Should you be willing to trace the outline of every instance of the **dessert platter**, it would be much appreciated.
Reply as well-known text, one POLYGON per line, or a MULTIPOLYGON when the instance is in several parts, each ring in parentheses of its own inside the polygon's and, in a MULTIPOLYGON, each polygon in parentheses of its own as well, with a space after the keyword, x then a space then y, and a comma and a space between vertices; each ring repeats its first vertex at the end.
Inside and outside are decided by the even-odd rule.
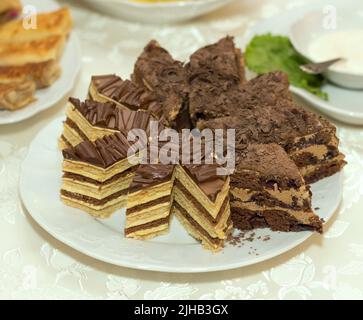
POLYGON ((81 65, 81 58, 79 42, 75 34, 71 33, 73 23, 69 8, 59 8, 58 4, 52 0, 40 1, 13 1, 7 0, 10 9, 3 8, 4 17, 0 26, 0 124, 14 123, 28 118, 52 106, 64 97, 72 89, 81 65), (23 4, 26 11, 34 8, 34 17, 31 12, 24 11, 24 17, 21 15, 23 4), (42 11, 38 12, 39 7, 42 11))
POLYGON ((139 269, 174 272, 202 272, 231 269, 263 261, 291 249, 312 235, 324 232, 324 225, 332 216, 339 205, 342 189, 342 169, 346 163, 340 150, 335 127, 326 119, 302 108, 292 100, 287 75, 281 72, 270 72, 246 81, 243 54, 235 45, 232 37, 225 37, 217 42, 197 50, 186 64, 175 60, 170 53, 154 40, 150 41, 137 59, 129 81, 117 75, 96 75, 91 78, 87 100, 69 98, 64 119, 57 119, 41 131, 33 142, 22 167, 20 183, 20 193, 24 204, 30 214, 42 227, 59 240, 88 255, 106 262, 139 269), (204 152, 199 163, 193 163, 195 153, 194 140, 197 135, 190 133, 182 138, 161 140, 162 135, 170 129, 180 133, 193 128, 210 130, 214 139, 218 133, 233 129, 235 165, 233 169, 223 171, 225 164, 218 161, 224 156, 229 159, 229 142, 224 135, 222 141, 228 145, 220 155, 207 152, 208 138, 200 140, 204 152), (173 156, 173 162, 164 162, 161 156, 166 149, 169 157, 173 156), (142 131, 137 140, 129 136, 135 129, 142 131), (160 139, 162 144, 155 144, 155 137, 160 139), (152 157, 152 153, 157 155, 156 163, 152 157), (247 233, 249 241, 243 241, 247 233), (207 161, 209 154, 213 161, 207 161))

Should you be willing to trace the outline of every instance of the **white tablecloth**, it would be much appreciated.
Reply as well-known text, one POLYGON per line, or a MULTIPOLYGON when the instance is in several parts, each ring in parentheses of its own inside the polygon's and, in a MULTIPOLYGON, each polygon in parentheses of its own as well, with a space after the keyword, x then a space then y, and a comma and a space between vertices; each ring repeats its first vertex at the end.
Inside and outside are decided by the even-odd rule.
MULTIPOLYGON (((0 264, 0 298, 69 298, 164 299, 168 298, 183 299, 193 298, 198 299, 280 299, 295 298, 302 299, 321 298, 326 299, 349 298, 363 298, 363 154, 363 127, 352 127, 337 123, 342 151, 346 154, 348 163, 344 171, 345 175, 343 200, 340 208, 324 235, 313 235, 308 241, 284 255, 256 265, 231 271, 202 274, 176 274, 145 272, 112 266, 87 257, 64 245, 50 236, 37 225, 22 206, 18 194, 19 167, 35 134, 52 119, 63 114, 66 98, 53 108, 19 124, 0 126, 0 264)), ((234 35, 238 44, 247 28, 257 21, 278 13, 286 8, 297 7, 311 1, 283 1, 243 0, 199 20, 176 26, 155 27, 124 22, 93 12, 82 5, 82 1, 60 1, 72 7, 75 23, 75 29, 81 41, 83 53, 83 69, 72 95, 84 98, 91 75, 117 72, 125 77, 130 73, 136 57, 148 40, 155 37, 179 59, 185 59, 192 51, 205 44, 213 42, 226 34, 234 35)))

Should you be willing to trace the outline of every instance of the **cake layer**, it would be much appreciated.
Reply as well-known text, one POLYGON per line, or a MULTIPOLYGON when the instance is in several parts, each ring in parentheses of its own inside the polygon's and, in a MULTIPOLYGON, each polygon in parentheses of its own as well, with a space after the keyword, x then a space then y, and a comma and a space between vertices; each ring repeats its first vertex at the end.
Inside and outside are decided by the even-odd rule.
POLYGON ((169 217, 167 217, 144 224, 129 228, 124 231, 126 237, 129 238, 133 238, 141 240, 145 240, 164 234, 168 232, 169 226, 169 217))
POLYGON ((234 198, 243 202, 254 202, 260 205, 271 206, 279 206, 285 208, 294 208, 311 209, 311 196, 310 191, 307 187, 303 186, 298 189, 282 190, 278 190, 278 188, 272 189, 268 189, 266 187, 263 191, 259 190, 255 190, 240 188, 231 188, 231 194, 234 198))
POLYGON ((61 191, 61 198, 63 202, 67 205, 80 209, 91 214, 97 217, 104 218, 110 216, 114 212, 119 209, 126 206, 127 198, 127 190, 123 190, 110 196, 100 200, 87 196, 62 190, 61 191))
POLYGON ((167 196, 156 201, 152 201, 143 205, 143 208, 137 209, 137 207, 132 208, 136 211, 130 212, 129 210, 127 211, 126 224, 125 229, 136 226, 145 224, 152 221, 162 219, 170 216, 171 201, 171 197, 167 196))
POLYGON ((181 185, 176 183, 173 192, 173 202, 178 204, 181 207, 185 209, 194 221, 212 237, 217 238, 223 239, 226 237, 225 232, 226 226, 230 215, 229 200, 227 196, 216 218, 214 220, 208 211, 188 192, 181 185))
POLYGON ((346 162, 344 159, 345 158, 343 154, 340 154, 336 157, 319 163, 315 165, 309 165, 304 167, 298 168, 304 177, 305 183, 311 184, 320 180, 325 177, 330 176, 340 171, 345 166, 346 162))
POLYGON ((116 175, 110 179, 102 183, 92 179, 86 178, 82 176, 74 174, 65 173, 62 178, 62 190, 65 190, 69 192, 74 193, 85 195, 90 195, 94 198, 101 200, 114 194, 122 190, 127 190, 131 184, 134 173, 129 170, 116 175))
MULTIPOLYGON (((316 215, 310 210, 299 209, 295 210, 294 209, 284 208, 277 206, 274 207, 272 206, 259 205, 253 202, 243 202, 236 200, 232 200, 230 204, 231 206, 231 212, 236 212, 236 209, 241 210, 247 210, 251 212, 263 213, 265 212, 278 212, 283 213, 296 221, 300 224, 305 225, 310 225, 312 221, 317 222, 315 221, 320 221, 320 227, 313 226, 320 232, 322 228, 322 223, 317 215, 316 215)), ((232 221, 234 221, 235 214, 232 218, 232 221)), ((285 230, 280 230, 283 231, 285 230)))
MULTIPOLYGON (((212 176, 208 177, 212 179, 200 180, 199 182, 195 176, 193 180, 193 174, 185 172, 187 166, 177 166, 175 172, 175 177, 186 190, 193 190, 193 194, 195 199, 200 203, 213 218, 216 218, 229 192, 229 178, 225 176, 216 176, 215 169, 216 171, 216 167, 213 167, 214 172, 212 176)), ((199 170, 201 166, 197 165, 193 168, 189 167, 193 172, 199 170)))
MULTIPOLYGON (((200 241, 203 246, 207 249, 213 251, 218 251, 222 249, 224 244, 224 239, 215 238, 211 237, 197 222, 192 219, 190 215, 188 215, 187 211, 177 204, 179 203, 174 203, 172 210, 172 214, 176 216, 180 222, 191 236, 200 241)), ((230 227, 230 225, 226 231, 226 235, 230 227)))
POLYGON ((304 224, 289 214, 284 210, 273 209, 257 210, 248 210, 250 209, 231 206, 231 215, 234 227, 235 227, 241 230, 249 230, 259 228, 269 228, 274 231, 282 231, 286 232, 295 231, 305 231, 305 230, 322 232, 322 221, 316 216, 310 216, 304 224))

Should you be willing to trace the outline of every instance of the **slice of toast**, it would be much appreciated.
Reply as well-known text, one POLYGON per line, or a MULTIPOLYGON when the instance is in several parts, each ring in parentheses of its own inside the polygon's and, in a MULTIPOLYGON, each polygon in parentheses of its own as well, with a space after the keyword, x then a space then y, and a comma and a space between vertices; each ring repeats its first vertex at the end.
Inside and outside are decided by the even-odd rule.
POLYGON ((37 14, 34 20, 36 26, 34 29, 30 28, 25 28, 27 22, 31 22, 32 17, 25 17, 24 19, 12 21, 0 26, 0 37, 1 41, 21 42, 25 42, 38 39, 43 39, 52 35, 60 35, 67 36, 71 31, 73 24, 69 8, 62 8, 53 12, 37 14))

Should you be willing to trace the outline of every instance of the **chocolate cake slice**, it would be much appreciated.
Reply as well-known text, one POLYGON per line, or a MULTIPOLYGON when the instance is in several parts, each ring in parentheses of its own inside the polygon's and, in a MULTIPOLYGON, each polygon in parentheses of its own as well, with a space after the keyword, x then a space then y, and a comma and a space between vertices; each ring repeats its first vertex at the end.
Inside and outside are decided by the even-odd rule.
MULTIPOLYGON (((283 147, 296 164, 307 183, 312 183, 339 171, 345 166, 344 156, 338 149, 339 141, 336 135, 336 129, 329 121, 296 105, 293 101, 290 93, 288 80, 286 75, 280 72, 275 72, 259 76, 246 83, 241 87, 230 87, 217 93, 208 91, 198 97, 203 102, 195 102, 201 106, 193 116, 199 129, 208 128, 231 128, 236 129, 236 141, 246 143, 276 143, 283 147)), ((209 85, 202 87, 207 90, 209 85)))
MULTIPOLYGON (((103 103, 95 101, 89 100, 82 102, 78 99, 70 98, 66 110, 67 119, 64 123, 63 132, 60 138, 60 148, 63 149, 70 146, 75 146, 85 140, 94 141, 105 136, 113 134, 122 131, 127 133, 132 129, 143 129, 149 136, 150 130, 150 121, 157 121, 158 120, 149 113, 144 111, 134 111, 124 108, 119 108, 113 103, 109 102, 103 103)), ((158 128, 161 130, 161 126, 158 128)))
POLYGON ((236 91, 245 81, 244 61, 241 51, 235 47, 233 38, 226 37, 214 44, 201 48, 191 55, 190 61, 186 66, 189 88, 189 107, 191 119, 195 125, 199 119, 207 119, 214 118, 231 114, 238 103, 235 98, 235 94, 230 95, 229 91, 236 91), (223 101, 229 98, 234 99, 228 103, 223 101))
POLYGON ((244 149, 238 151, 236 162, 237 166, 235 172, 231 177, 231 202, 232 220, 235 228, 243 230, 268 227, 275 231, 294 231, 309 230, 322 232, 322 221, 314 213, 311 207, 311 192, 293 161, 287 155, 283 148, 276 144, 250 144, 244 149))
POLYGON ((128 197, 126 215, 125 236, 129 238, 142 239, 148 239, 167 232, 169 228, 170 212, 172 200, 173 176, 174 165, 154 164, 156 165, 140 165, 136 171, 128 192, 128 197))
POLYGON ((231 230, 232 226, 230 218, 229 193, 229 177, 217 175, 217 165, 209 164, 202 164, 198 165, 179 165, 176 167, 175 182, 173 193, 173 212, 189 233, 191 235, 202 243, 205 248, 213 251, 217 251, 223 248, 224 241, 231 230))
POLYGON ((109 102, 114 102, 118 107, 134 110, 144 110, 148 111, 158 118, 162 117, 162 106, 159 102, 155 93, 148 90, 143 87, 135 85, 134 83, 128 80, 122 80, 119 76, 110 74, 112 75, 106 75, 92 76, 88 94, 90 99, 96 101, 104 103, 109 102))
POLYGON ((131 183, 134 172, 133 168, 137 162, 137 153, 133 156, 128 157, 128 151, 131 146, 127 139, 127 135, 118 131, 117 133, 98 139, 94 142, 88 141, 84 141, 76 146, 63 150, 63 172, 61 192, 61 199, 67 205, 80 209, 100 218, 107 217, 115 211, 125 206, 127 198, 128 188, 131 183))
POLYGON ((187 128, 189 119, 187 101, 188 88, 186 78, 186 73, 182 63, 173 59, 171 55, 154 40, 151 40, 137 60, 134 67, 134 72, 131 77, 134 83, 156 93, 163 108, 163 119, 168 127, 177 127, 177 125, 187 128))

